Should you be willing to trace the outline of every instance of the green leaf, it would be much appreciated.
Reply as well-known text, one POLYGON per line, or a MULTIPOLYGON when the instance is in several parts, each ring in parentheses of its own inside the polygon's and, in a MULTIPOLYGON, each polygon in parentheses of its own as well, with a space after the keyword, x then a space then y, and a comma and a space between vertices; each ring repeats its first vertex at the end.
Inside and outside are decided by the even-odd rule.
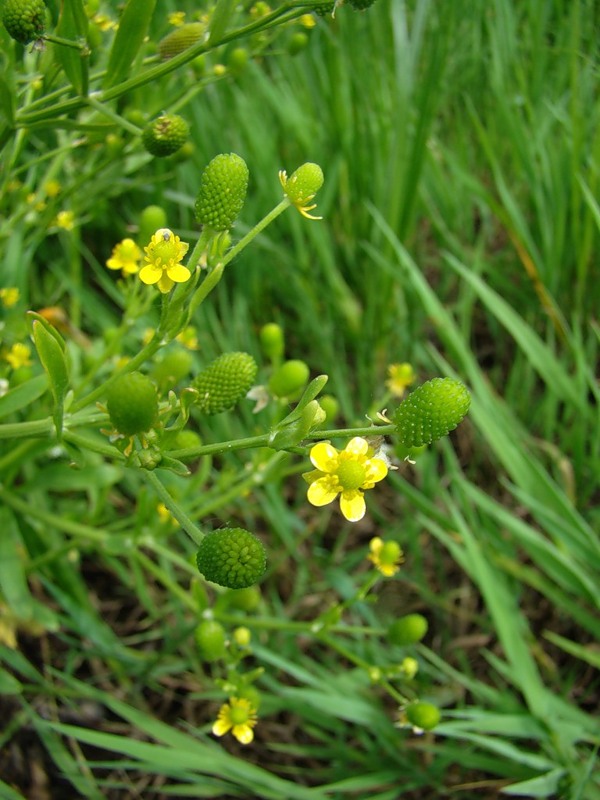
POLYGON ((58 437, 61 438, 62 431, 64 398, 69 384, 68 371, 64 350, 60 345, 55 334, 51 332, 38 320, 33 321, 33 338, 41 362, 48 376, 55 404, 54 413, 54 420, 58 437))
MULTIPOLYGON (((4 669, 0 667, 0 695, 13 695, 20 694, 22 690, 22 684, 12 675, 4 669)), ((2 789, 0 783, 0 797, 2 797, 2 789)))
POLYGON ((24 557, 26 553, 14 513, 8 508, 4 507, 0 511, 0 589, 11 611, 16 617, 26 620, 31 619, 33 614, 33 601, 26 578, 25 563, 24 557))
MULTIPOLYGON (((87 48, 81 49, 54 42, 56 59, 62 67, 67 77, 78 94, 86 95, 88 91, 88 58, 89 52, 87 48)), ((61 4, 61 12, 56 29, 57 36, 78 44, 86 41, 88 29, 88 19, 83 7, 83 0, 70 0, 61 4)))
POLYGON ((4 116, 6 121, 11 127, 14 123, 15 107, 15 96, 13 88, 2 74, 0 74, 0 116, 4 116))
POLYGON ((0 418, 4 417, 30 405, 37 399, 44 394, 48 387, 48 379, 46 374, 40 374, 9 391, 0 398, 0 418))
POLYGON ((515 795, 521 797, 544 797, 555 796, 555 792, 558 790, 560 781, 567 772, 562 768, 556 768, 540 776, 527 780, 516 783, 501 789, 502 793, 508 795, 515 795))
POLYGON ((128 0, 119 21, 119 26, 110 51, 108 66, 103 85, 104 89, 112 87, 125 79, 141 47, 148 30, 156 4, 156 0, 128 0))
POLYGON ((209 28, 209 45, 213 45, 220 41, 227 29, 231 17, 235 8, 236 0, 218 0, 217 4, 212 17, 209 28))

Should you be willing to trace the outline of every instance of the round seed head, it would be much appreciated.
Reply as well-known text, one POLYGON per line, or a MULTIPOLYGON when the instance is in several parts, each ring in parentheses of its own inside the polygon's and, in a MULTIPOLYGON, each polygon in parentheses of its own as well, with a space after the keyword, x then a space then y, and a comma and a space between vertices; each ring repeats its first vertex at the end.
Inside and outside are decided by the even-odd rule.
POLYGON ((142 141, 145 148, 148 152, 157 157, 165 157, 174 154, 187 142, 189 135, 189 127, 187 123, 182 117, 172 114, 163 114, 145 127, 142 133, 142 141))
POLYGON ((240 528, 225 528, 213 532, 205 536, 200 545, 196 558, 198 569, 207 580, 231 589, 241 589, 254 585, 263 575, 266 568, 266 552, 260 540, 248 531, 240 528))
POLYGON ((110 420, 115 429, 124 435, 129 436, 149 430, 155 422, 158 412, 157 390, 152 381, 145 375, 139 372, 132 372, 117 378, 108 390, 107 405, 110 420))
POLYGON ((231 409, 245 396, 252 385, 256 375, 257 367, 255 360, 250 354, 243 352, 224 353, 216 359, 197 375, 192 385, 200 395, 196 403, 202 412, 211 415, 231 409))
POLYGON ((41 37, 45 32, 46 7, 43 0, 4 0, 1 11, 2 22, 9 35, 18 42, 25 45, 41 37))

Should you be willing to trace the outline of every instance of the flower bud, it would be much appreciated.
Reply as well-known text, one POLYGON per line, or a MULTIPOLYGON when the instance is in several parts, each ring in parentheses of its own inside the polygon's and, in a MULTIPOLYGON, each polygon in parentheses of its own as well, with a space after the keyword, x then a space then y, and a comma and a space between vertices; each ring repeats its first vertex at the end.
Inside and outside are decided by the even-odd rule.
POLYGON ((158 412, 158 404, 156 387, 148 377, 139 372, 131 372, 120 377, 109 387, 107 401, 108 412, 112 424, 118 432, 128 436, 149 430, 155 422, 158 412))
POLYGON ((202 175, 199 193, 195 205, 195 211, 196 219, 202 224, 216 231, 229 230, 243 207, 247 190, 249 173, 245 161, 238 155, 231 153, 217 155, 207 166, 202 175))
POLYGON ((195 631, 195 638, 199 653, 203 660, 209 662, 215 661, 224 657, 226 653, 226 635, 223 626, 219 623, 213 620, 203 620, 197 627, 195 631))
POLYGON ((298 393, 305 385, 309 378, 310 372, 308 367, 303 361, 297 360, 290 360, 283 363, 272 375, 268 383, 268 388, 271 394, 276 397, 283 398, 291 397, 298 393))
POLYGON ((266 569, 266 555, 264 547, 260 540, 248 531, 240 528, 223 528, 207 534, 201 543, 196 558, 198 569, 205 579, 221 586, 233 589, 245 588, 253 585, 262 577, 266 569))
POLYGON ((205 32, 206 27, 203 23, 197 22, 192 22, 183 25, 168 34, 159 42, 158 47, 159 56, 163 60, 167 60, 179 54, 198 42, 205 32))
POLYGON ((172 114, 163 114, 145 127, 142 133, 142 141, 145 148, 148 152, 157 157, 164 157, 172 155, 180 149, 189 138, 189 127, 187 123, 182 117, 172 114))
POLYGON ((258 586, 254 585, 253 586, 241 589, 233 589, 229 591, 222 596, 224 601, 228 607, 238 610, 247 611, 252 611, 256 609, 260 603, 261 599, 261 593, 258 586))
POLYGON ((293 204, 297 206, 302 206, 309 202, 316 194, 322 186, 324 181, 324 176, 321 167, 315 163, 307 162, 295 170, 290 177, 286 179, 284 189, 286 194, 293 204))
POLYGON ((256 362, 250 354, 243 352, 234 352, 221 355, 199 373, 193 382, 193 386, 199 395, 196 405, 204 413, 211 415, 233 408, 239 400, 243 398, 251 387, 257 372, 256 362))
POLYGON ((4 0, 1 13, 3 25, 11 37, 21 44, 25 45, 39 38, 45 33, 46 7, 43 0, 4 0))
POLYGON ((158 360, 154 365, 152 371, 152 377, 162 390, 172 389, 177 383, 188 375, 192 366, 193 357, 189 351, 181 347, 177 347, 165 353, 162 359, 158 360))
POLYGON ((440 710, 435 706, 429 703, 423 702, 416 702, 410 704, 406 709, 405 713, 408 720, 414 727, 424 730, 431 730, 437 726, 441 718, 440 710))
POLYGON ((428 629, 428 620, 420 614, 414 613, 402 617, 394 621, 389 627, 387 633, 387 637, 390 643, 395 645, 402 646, 416 643, 422 640, 428 629))
POLYGON ((470 404, 470 394, 462 382, 449 378, 435 378, 423 384, 406 397, 394 413, 393 418, 400 442, 407 447, 419 447, 441 438, 457 427, 468 411, 470 404))
POLYGON ((272 360, 281 357, 284 351, 284 335, 281 326, 276 323, 267 323, 261 328, 259 336, 262 349, 265 355, 272 360))

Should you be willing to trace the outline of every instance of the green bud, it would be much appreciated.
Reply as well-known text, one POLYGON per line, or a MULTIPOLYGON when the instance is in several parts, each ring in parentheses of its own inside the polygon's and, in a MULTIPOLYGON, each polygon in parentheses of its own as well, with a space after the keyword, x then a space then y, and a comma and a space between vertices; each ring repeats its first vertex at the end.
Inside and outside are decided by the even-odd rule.
POLYGON ((167 227, 167 215, 165 210, 161 207, 157 205, 150 205, 143 209, 139 218, 139 227, 138 242, 144 246, 149 242, 156 231, 167 227))
POLYGON ((39 38, 45 33, 46 7, 43 0, 4 0, 1 13, 3 25, 11 37, 21 44, 25 45, 39 38))
POLYGON ((428 628, 428 622, 426 618, 420 614, 414 613, 402 617, 394 621, 389 627, 387 633, 387 637, 390 643, 395 645, 402 646, 413 644, 421 641, 427 632, 428 628))
POLYGON ((223 595, 223 599, 227 606, 233 609, 244 611, 252 611, 256 609, 260 603, 261 599, 261 593, 258 586, 254 585, 240 589, 232 589, 223 595))
POLYGON ((295 170, 289 178, 285 181, 284 189, 286 194, 293 204, 302 206, 309 202, 316 194, 322 186, 324 182, 324 176, 321 167, 315 163, 307 162, 295 170))
POLYGON ((243 352, 233 352, 221 355, 199 373, 193 382, 193 387, 199 394, 196 404, 202 412, 211 415, 231 409, 247 394, 256 376, 257 368, 256 362, 250 354, 243 352))
POLYGON ((193 360, 192 354, 180 346, 165 353, 162 359, 156 362, 152 370, 152 377, 163 391, 171 389, 180 381, 188 375, 191 369, 193 360))
POLYGON ((268 383, 268 389, 273 396, 281 398, 287 398, 292 397, 300 391, 306 384, 309 378, 310 372, 308 367, 303 361, 297 360, 290 360, 285 362, 277 369, 273 373, 268 383))
POLYGON ((118 377, 108 389, 107 406, 111 422, 117 431, 127 436, 133 435, 149 430, 155 422, 158 414, 158 404, 156 387, 148 377, 139 372, 132 372, 118 377))
POLYGON ((195 207, 196 218, 200 223, 213 230, 218 231, 228 230, 233 224, 244 204, 247 190, 249 173, 245 161, 238 155, 231 153, 216 155, 207 166, 202 174, 199 193, 196 200, 195 207))
POLYGON ((167 60, 179 54, 192 46, 199 41, 206 31, 206 27, 203 23, 197 22, 191 22, 183 25, 168 34, 159 42, 158 47, 159 56, 163 60, 167 60))
POLYGON ((223 528, 206 535, 200 545, 196 558, 198 569, 205 579, 227 588, 238 589, 249 587, 256 583, 263 575, 266 569, 266 555, 264 547, 260 540, 246 530, 239 528, 223 528))
POLYGON ((441 438, 457 427, 468 411, 470 404, 470 395, 463 383, 449 378, 435 378, 423 384, 406 397, 395 412, 393 418, 400 442, 407 447, 419 447, 441 438))
POLYGON ((142 133, 142 141, 145 148, 148 152, 157 157, 165 157, 174 154, 185 144, 189 136, 189 127, 187 123, 182 117, 172 114, 163 114, 145 127, 142 133))
POLYGON ((325 422, 328 425, 333 423, 337 417, 339 412, 339 403, 336 398, 331 395, 322 395, 319 400, 321 406, 326 415, 325 422))
POLYGON ((242 74, 244 72, 249 60, 249 54, 247 49, 242 47, 236 47, 230 51, 227 57, 227 65, 233 75, 237 76, 242 74))
POLYGON ((204 661, 210 662, 218 660, 224 657, 226 653, 226 635, 225 630, 221 624, 213 620, 203 620, 197 627, 195 631, 195 638, 199 653, 201 657, 204 661))
POLYGON ((287 50, 290 55, 295 55, 302 51, 307 47, 309 39, 308 35, 303 32, 295 32, 290 38, 287 46, 287 50))
POLYGON ((281 326, 276 323, 267 323, 261 328, 259 336, 262 349, 265 355, 272 360, 279 358, 283 355, 284 349, 284 335, 281 326))
POLYGON ((440 710, 435 706, 429 703, 421 702, 410 703, 405 712, 407 718, 412 725, 423 730, 431 730, 437 726, 441 718, 440 710))

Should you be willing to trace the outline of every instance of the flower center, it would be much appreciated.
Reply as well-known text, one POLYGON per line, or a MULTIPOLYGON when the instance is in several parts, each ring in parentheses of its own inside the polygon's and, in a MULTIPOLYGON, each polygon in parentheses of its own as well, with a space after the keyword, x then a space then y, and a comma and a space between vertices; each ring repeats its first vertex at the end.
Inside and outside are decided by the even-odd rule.
POLYGON ((364 483, 366 479, 366 471, 364 466, 356 461, 345 461, 339 465, 336 474, 339 482, 345 491, 359 489, 364 483))
POLYGON ((249 715, 248 710, 245 705, 235 704, 237 705, 232 705, 230 713, 230 718, 232 725, 236 726, 239 725, 243 725, 247 723, 249 719, 249 715))

